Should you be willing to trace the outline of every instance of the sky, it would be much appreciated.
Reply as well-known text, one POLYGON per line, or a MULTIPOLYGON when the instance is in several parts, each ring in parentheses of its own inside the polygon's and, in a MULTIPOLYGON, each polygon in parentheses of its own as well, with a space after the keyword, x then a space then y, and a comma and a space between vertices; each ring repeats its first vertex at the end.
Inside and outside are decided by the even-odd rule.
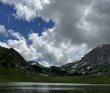
POLYGON ((108 44, 110 44, 110 0, 0 0, 0 46, 8 48, 13 48, 17 51, 28 61, 34 61, 38 62, 43 65, 48 67, 53 65, 58 66, 62 65, 79 60, 87 53, 91 50, 99 45, 108 44))

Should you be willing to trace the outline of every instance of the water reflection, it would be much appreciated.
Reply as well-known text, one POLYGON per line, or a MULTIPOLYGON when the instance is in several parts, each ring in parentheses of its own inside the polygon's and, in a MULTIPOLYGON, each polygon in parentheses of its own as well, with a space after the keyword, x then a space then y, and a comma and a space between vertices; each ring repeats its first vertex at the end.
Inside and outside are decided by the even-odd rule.
POLYGON ((110 84, 75 84, 59 83, 29 83, 21 82, 23 83, 14 82, 12 83, 0 83, 0 93, 110 93, 110 84))

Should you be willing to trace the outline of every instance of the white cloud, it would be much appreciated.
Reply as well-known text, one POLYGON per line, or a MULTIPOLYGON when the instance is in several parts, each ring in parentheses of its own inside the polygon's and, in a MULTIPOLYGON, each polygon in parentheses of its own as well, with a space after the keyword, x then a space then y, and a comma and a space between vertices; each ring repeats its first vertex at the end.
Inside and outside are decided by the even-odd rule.
POLYGON ((7 48, 11 48, 10 47, 7 43, 0 42, 0 46, 7 48))
POLYGON ((15 8, 16 12, 17 13, 13 14, 16 18, 21 19, 21 18, 28 21, 32 20, 38 16, 39 16, 38 11, 39 10, 41 10, 45 4, 49 4, 49 0, 0 0, 0 2, 4 3, 5 4, 14 5, 14 10, 15 8))
POLYGON ((40 62, 38 63, 46 67, 50 67, 51 65, 46 61, 42 61, 44 62, 40 62))
MULTIPOLYGON (((59 65, 74 61, 75 60, 80 59, 83 55, 89 51, 89 49, 99 45, 99 44, 103 44, 110 43, 110 16, 110 1, 108 0, 1 0, 2 3, 7 4, 13 5, 16 12, 13 14, 16 18, 25 20, 29 21, 33 20, 37 17, 41 17, 46 21, 51 20, 56 23, 55 24, 54 28, 48 29, 43 32, 41 36, 38 36, 38 33, 34 33, 34 32, 29 34, 29 40, 33 43, 29 45, 26 43, 27 41, 24 37, 17 32, 9 31, 10 35, 15 37, 19 40, 8 40, 8 44, 16 49, 26 58, 30 58, 29 53, 33 58, 34 59, 38 59, 36 58, 41 57, 45 59, 49 64, 50 65, 59 65), (29 52, 33 50, 33 55, 29 52)), ((46 62, 43 63, 46 64, 46 62)))
POLYGON ((71 42, 69 41, 64 41, 59 43, 59 45, 56 44, 55 37, 54 37, 55 35, 54 30, 55 28, 51 29, 49 29, 46 31, 42 33, 42 36, 38 36, 38 34, 37 33, 33 33, 29 34, 29 39, 32 43, 32 46, 38 50, 40 50, 40 51, 45 59, 47 60, 50 65, 57 65, 57 66, 71 62, 72 62, 79 59, 86 53, 87 53, 87 46, 86 44, 82 44, 79 46, 71 44, 71 42))
POLYGON ((27 45, 25 41, 23 40, 8 40, 8 45, 13 48, 17 51, 27 60, 35 60, 42 56, 40 53, 37 53, 36 49, 31 46, 32 45, 27 45))
POLYGON ((14 32, 13 30, 8 30, 8 33, 10 33, 10 35, 18 39, 18 40, 22 40, 26 41, 24 37, 18 32, 14 32))
POLYGON ((39 63, 45 66, 50 66, 55 65, 57 66, 71 62, 72 62, 81 58, 81 56, 82 56, 87 52, 87 48, 86 44, 81 44, 80 46, 74 45, 70 42, 72 41, 65 41, 61 42, 61 40, 59 44, 56 43, 56 36, 55 33, 56 35, 55 31, 54 33, 55 27, 54 28, 45 30, 45 32, 43 32, 41 36, 38 36, 38 33, 33 33, 33 32, 29 34, 28 39, 33 43, 31 44, 27 44, 27 40, 18 32, 14 32, 13 30, 8 30, 9 35, 16 38, 15 40, 9 39, 6 43, 0 42, 0 45, 4 47, 9 47, 7 48, 11 47, 15 49, 17 51, 27 60, 37 60, 39 58, 43 59, 41 60, 43 61, 39 63), (44 61, 45 60, 47 61, 44 61))
POLYGON ((8 37, 8 34, 5 27, 3 26, 5 25, 0 25, 0 34, 4 35, 4 36, 8 37))
MULTIPOLYGON (((8 48, 12 48, 11 47, 15 49, 17 51, 27 60, 35 60, 39 58, 40 57, 42 57, 42 54, 36 51, 36 50, 32 45, 28 45, 27 42, 27 41, 19 32, 15 32, 12 30, 7 30, 9 31, 5 33, 9 34, 12 38, 13 37, 17 38, 14 40, 10 39, 6 41, 8 42, 0 42, 0 46, 8 48)), ((6 28, 4 26, 1 27, 6 28)), ((5 30, 6 32, 6 29, 5 30)))
POLYGON ((7 31, 11 34, 10 35, 15 37, 19 40, 9 40, 7 41, 8 45, 16 50, 27 60, 35 60, 39 58, 40 57, 42 57, 41 53, 38 53, 34 47, 30 45, 28 45, 26 40, 19 32, 15 32, 11 30, 7 31))
POLYGON ((45 30, 45 32, 43 32, 41 36, 37 36, 39 35, 36 33, 30 33, 29 36, 29 41, 33 42, 32 43, 32 45, 27 45, 26 40, 17 32, 9 31, 10 34, 18 39, 19 40, 8 40, 8 45, 15 48, 18 51, 26 58, 31 58, 26 55, 30 53, 29 49, 31 49, 30 46, 34 48, 37 52, 37 57, 41 57, 45 59, 49 64, 50 65, 60 65, 65 64, 69 62, 72 62, 76 60, 81 58, 87 51, 87 46, 83 39, 83 34, 85 37, 84 33, 82 33, 80 27, 79 29, 78 24, 82 18, 83 12, 85 5, 89 4, 88 0, 80 0, 82 1, 76 0, 53 0, 11 0, 1 0, 1 2, 7 4, 14 5, 14 10, 15 8, 16 12, 14 15, 16 18, 25 20, 29 21, 35 19, 35 18, 40 16, 41 17, 46 21, 51 20, 56 23, 54 28, 45 30))

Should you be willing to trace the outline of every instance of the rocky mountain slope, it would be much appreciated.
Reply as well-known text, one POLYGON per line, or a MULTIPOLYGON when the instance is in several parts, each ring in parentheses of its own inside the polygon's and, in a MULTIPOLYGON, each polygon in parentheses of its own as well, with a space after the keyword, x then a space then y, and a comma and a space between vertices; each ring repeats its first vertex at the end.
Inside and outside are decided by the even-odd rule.
POLYGON ((68 70, 73 70, 71 69, 75 68, 76 64, 78 64, 80 60, 76 60, 78 61, 75 61, 71 63, 70 63, 60 66, 61 69, 68 70))
POLYGON ((67 70, 79 71, 86 72, 90 71, 91 72, 104 71, 102 70, 106 71, 110 71, 110 44, 106 44, 108 45, 101 45, 95 48, 83 57, 82 57, 80 61, 74 62, 70 64, 65 65, 66 66, 61 66, 62 69, 65 69, 65 67, 68 67, 67 70), (67 66, 69 65, 69 67, 67 66))

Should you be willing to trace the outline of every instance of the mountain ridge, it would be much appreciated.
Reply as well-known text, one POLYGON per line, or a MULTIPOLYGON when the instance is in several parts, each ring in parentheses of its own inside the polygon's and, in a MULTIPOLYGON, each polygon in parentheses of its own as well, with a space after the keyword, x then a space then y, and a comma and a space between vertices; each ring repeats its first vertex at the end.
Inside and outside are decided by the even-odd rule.
MULTIPOLYGON (((6 48, 0 47, 0 64, 7 68, 10 67, 16 68, 21 70, 21 71, 33 73, 39 74, 54 75, 71 75, 69 72, 73 72, 72 73, 72 75, 74 75, 73 73, 76 72, 99 72, 104 70, 105 71, 110 71, 110 44, 106 44, 108 45, 100 45, 95 48, 81 58, 81 60, 76 61, 72 63, 66 64, 59 67, 57 67, 53 66, 48 68, 44 66, 43 66, 37 62, 33 61, 25 61, 25 59, 16 51, 12 48, 8 49, 6 48)), ((81 73, 77 73, 77 75, 81 75, 81 73)))
POLYGON ((65 70, 71 70, 75 71, 88 72, 89 71, 94 72, 102 70, 97 68, 102 68, 103 70, 103 66, 105 69, 105 67, 110 65, 110 44, 105 44, 107 45, 100 45, 95 48, 85 55, 83 55, 85 56, 81 58, 81 60, 76 63, 73 62, 72 64, 74 65, 69 66, 71 67, 65 70), (73 67, 75 68, 72 68, 73 67))
POLYGON ((11 48, 9 49, 1 47, 0 48, 0 82, 4 82, 8 81, 17 82, 21 81, 24 82, 46 82, 55 83, 53 82, 60 83, 96 83, 110 83, 110 66, 109 61, 107 61, 109 59, 110 49, 110 45, 106 45, 108 46, 99 46, 92 50, 87 54, 80 60, 75 62, 64 65, 60 67, 52 66, 48 68, 43 66, 38 63, 34 62, 36 61, 31 61, 27 62, 18 52, 11 48), (103 57, 105 58, 106 55, 106 64, 107 63, 109 64, 101 65, 105 63, 103 62, 98 62, 98 66, 96 63, 94 64, 93 63, 95 63, 91 61, 92 60, 94 60, 94 57, 98 59, 97 62, 99 59, 103 61, 104 60, 103 57), (89 57, 89 56, 94 55, 94 52, 96 56, 89 57), (91 66, 93 66, 93 68, 87 68, 91 66), (97 65, 96 68, 94 65, 97 65), (88 63, 89 65, 85 64, 88 63), (105 56, 102 55, 105 54, 105 56), (85 61, 88 60, 87 62, 85 61), (3 64, 4 63, 6 64, 3 64))

